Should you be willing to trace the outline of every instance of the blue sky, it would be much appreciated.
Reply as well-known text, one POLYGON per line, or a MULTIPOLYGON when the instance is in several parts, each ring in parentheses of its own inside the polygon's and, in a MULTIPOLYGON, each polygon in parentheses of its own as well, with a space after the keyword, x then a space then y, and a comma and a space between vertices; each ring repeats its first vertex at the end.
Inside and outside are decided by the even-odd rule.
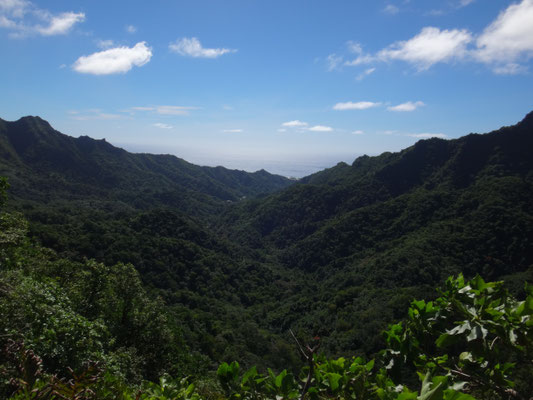
POLYGON ((103 138, 128 150, 175 154, 194 163, 252 169, 290 163, 316 168, 342 160, 351 162, 358 155, 400 150, 425 137, 455 138, 471 132, 484 132, 515 123, 533 108, 533 0, 504 1, 500 0, 283 0, 244 0, 60 1, 0 0, 0 38, 2 90, 0 118, 13 121, 25 115, 39 115, 63 133, 103 138))

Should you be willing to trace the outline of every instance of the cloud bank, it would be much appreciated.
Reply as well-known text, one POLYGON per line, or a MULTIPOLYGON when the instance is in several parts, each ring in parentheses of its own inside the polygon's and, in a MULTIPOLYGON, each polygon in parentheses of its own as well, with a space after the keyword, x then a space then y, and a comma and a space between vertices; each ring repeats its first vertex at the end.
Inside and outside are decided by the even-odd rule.
MULTIPOLYGON (((411 65, 419 71, 425 71, 439 63, 470 62, 478 62, 488 65, 496 74, 515 74, 527 72, 527 68, 522 63, 533 58, 533 0, 523 0, 519 3, 511 4, 492 22, 479 34, 475 34, 466 29, 442 29, 430 26, 422 28, 420 32, 410 39, 397 41, 374 53, 364 53, 360 44, 352 41, 347 43, 349 52, 356 54, 355 58, 345 60, 343 56, 333 54, 327 57, 328 70, 338 69, 342 66, 355 66, 373 64, 380 62, 402 61, 411 65)), ((461 0, 457 6, 462 7, 469 5, 474 0, 461 0)))

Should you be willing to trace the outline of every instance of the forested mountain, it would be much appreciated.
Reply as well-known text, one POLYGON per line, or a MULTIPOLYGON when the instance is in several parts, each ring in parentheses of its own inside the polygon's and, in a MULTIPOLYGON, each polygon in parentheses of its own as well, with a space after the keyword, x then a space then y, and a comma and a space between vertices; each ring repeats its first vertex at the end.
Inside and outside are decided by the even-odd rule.
POLYGON ((200 167, 170 155, 133 154, 107 143, 105 139, 95 140, 85 136, 74 138, 54 130, 49 123, 38 117, 24 117, 11 123, 0 119, 0 174, 8 176, 12 185, 12 195, 16 198, 46 202, 62 199, 70 201, 82 201, 93 200, 120 203, 138 209, 149 209, 159 206, 167 206, 193 213, 200 213, 215 206, 217 200, 235 201, 244 197, 271 192, 290 185, 291 181, 283 177, 270 174, 263 170, 253 173, 222 168, 200 167))
MULTIPOLYGON (((420 141, 403 151, 356 159, 352 165, 343 163, 295 182, 263 172, 251 173, 195 166, 175 157, 128 153, 105 142, 83 137, 76 139, 60 134, 38 117, 27 117, 15 122, 0 121, 0 175, 7 176, 10 183, 8 212, 20 211, 30 223, 23 261, 5 263, 13 268, 47 260, 46 279, 57 279, 75 305, 84 289, 73 287, 69 277, 87 276, 105 282, 111 294, 116 272, 143 289, 138 303, 152 310, 157 301, 164 316, 157 320, 172 321, 171 327, 162 323, 187 350, 191 360, 180 354, 180 362, 196 372, 209 370, 217 362, 239 359, 244 365, 268 366, 279 369, 296 367, 301 363, 287 332, 291 327, 298 337, 321 336, 321 349, 326 355, 373 354, 384 345, 380 333, 390 322, 404 318, 406 308, 413 298, 435 298, 435 289, 450 275, 483 276, 487 279, 502 279, 515 295, 524 297, 523 282, 533 280, 533 112, 518 124, 485 134, 471 134, 455 140, 430 139, 420 141), (96 268, 88 258, 108 265, 96 268)), ((116 347, 105 350, 120 358, 125 351, 136 363, 130 376, 146 373, 148 364, 154 373, 165 372, 173 359, 158 364, 147 352, 135 350, 148 339, 119 338, 116 347)), ((113 306, 100 299, 95 306, 84 304, 76 310, 91 322, 106 319, 113 306)), ((108 321, 115 335, 126 326, 115 316, 108 321)), ((3 280, 13 286, 15 278, 9 276, 3 280)))
POLYGON ((397 318, 411 296, 417 293, 431 296, 432 288, 449 275, 462 272, 470 276, 479 273, 488 278, 495 279, 526 271, 530 280, 533 273, 533 135, 533 112, 518 124, 483 135, 471 134, 456 140, 428 139, 398 153, 385 153, 377 157, 359 157, 351 166, 343 164, 305 178, 296 185, 266 198, 237 205, 228 212, 220 226, 220 233, 230 228, 230 236, 274 256, 278 265, 308 279, 309 292, 298 290, 288 295, 273 316, 274 325, 285 329, 298 324, 330 338, 332 349, 341 354, 345 348, 372 350, 385 319, 397 318))

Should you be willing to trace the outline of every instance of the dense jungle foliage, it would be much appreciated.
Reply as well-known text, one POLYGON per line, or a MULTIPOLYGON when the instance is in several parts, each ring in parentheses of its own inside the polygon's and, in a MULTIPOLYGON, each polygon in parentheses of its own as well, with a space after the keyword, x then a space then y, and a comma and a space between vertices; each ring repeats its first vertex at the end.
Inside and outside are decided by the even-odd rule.
MULTIPOLYGON (((0 397, 33 398, 116 398, 118 392, 125 398, 235 398, 314 397, 463 399, 478 398, 528 398, 531 357, 530 328, 531 288, 524 290, 524 282, 533 282, 533 113, 517 125, 482 135, 472 134, 456 140, 426 139, 399 153, 360 157, 350 166, 345 163, 295 182, 268 174, 199 167, 173 157, 128 153, 103 141, 64 136, 38 117, 27 117, 15 122, 0 121, 0 174, 9 180, 9 199, 2 199, 0 227, 0 339, 4 385, 0 397), (485 284, 480 278, 465 283, 459 274, 505 282, 485 284), (434 292, 447 281, 441 294, 434 292)), ((8 189, 7 181, 2 179, 2 194, 8 189)))

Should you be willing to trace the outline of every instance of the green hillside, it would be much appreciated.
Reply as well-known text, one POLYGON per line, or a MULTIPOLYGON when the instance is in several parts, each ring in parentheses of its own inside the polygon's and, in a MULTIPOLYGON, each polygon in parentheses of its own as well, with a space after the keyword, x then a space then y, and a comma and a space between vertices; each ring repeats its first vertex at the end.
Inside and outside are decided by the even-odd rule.
POLYGON ((62 292, 50 306, 80 315, 75 330, 91 325, 97 342, 109 334, 113 344, 95 352, 119 368, 131 356, 132 366, 127 379, 153 378, 177 365, 192 375, 215 369, 219 362, 238 360, 245 366, 297 369, 302 365, 288 329, 300 337, 321 336, 321 351, 328 356, 372 355, 385 346, 380 332, 391 322, 403 319, 413 298, 435 299, 436 290, 450 275, 481 276, 488 280, 503 279, 508 289, 519 298, 524 298, 524 281, 533 281, 533 112, 518 124, 485 134, 471 134, 455 140, 428 139, 402 151, 357 159, 350 165, 343 163, 295 182, 260 171, 253 174, 221 168, 197 167, 175 157, 129 153, 106 142, 83 137, 76 139, 59 133, 38 117, 27 117, 15 122, 0 121, 0 174, 9 178, 9 199, 4 209, 0 287, 16 287, 20 298, 0 293, 0 300, 18 324, 19 333, 47 353, 59 371, 68 364, 59 350, 39 345, 40 326, 36 326, 31 337, 24 333, 24 317, 15 312, 29 293, 62 292), (137 290, 122 319, 112 313, 117 282, 124 281, 137 290), (149 337, 161 344, 168 338, 180 347, 148 350, 149 337), (98 286, 101 281, 109 294, 90 297, 85 304, 80 299, 98 286), (123 330, 135 329, 139 336, 125 337, 123 330), (170 355, 157 365, 160 350, 170 355), (99 333, 96 323, 103 323, 106 329, 99 333), (23 217, 29 221, 27 239, 23 217), (75 284, 85 278, 88 286, 75 284))
POLYGON ((25 117, 15 122, 0 121, 0 173, 10 179, 13 197, 24 201, 31 200, 41 203, 63 200, 83 203, 89 200, 114 203, 108 207, 125 206, 136 209, 148 209, 160 206, 168 206, 198 215, 216 210, 221 201, 237 201, 244 197, 267 193, 281 189, 292 183, 289 179, 262 171, 251 173, 223 168, 200 167, 170 155, 134 154, 113 146, 104 140, 95 140, 85 136, 74 138, 56 131, 45 121, 38 117, 25 117))

